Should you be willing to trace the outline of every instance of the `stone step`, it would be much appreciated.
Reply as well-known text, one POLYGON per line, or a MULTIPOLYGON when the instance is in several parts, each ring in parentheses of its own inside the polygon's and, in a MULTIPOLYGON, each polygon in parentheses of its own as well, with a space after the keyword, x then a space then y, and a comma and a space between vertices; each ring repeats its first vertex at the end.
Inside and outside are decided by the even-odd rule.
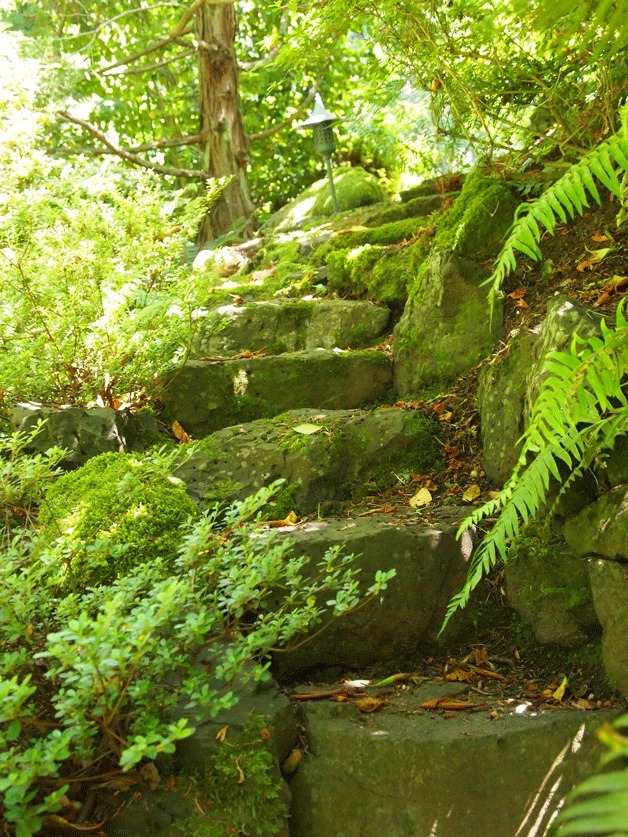
POLYGON ((163 417, 170 422, 177 420, 191 436, 199 438, 225 427, 265 417, 271 417, 293 409, 316 407, 325 410, 351 409, 373 403, 382 403, 389 399, 392 391, 392 362, 384 353, 373 350, 349 351, 316 349, 273 356, 254 357, 220 361, 189 361, 176 374, 163 393, 163 417))
MULTIPOLYGON (((356 555, 354 567, 359 568, 359 585, 363 594, 373 582, 377 571, 395 570, 396 574, 380 597, 354 612, 332 622, 325 630, 294 650, 275 653, 273 660, 273 672, 280 681, 305 676, 313 670, 338 666, 355 671, 370 665, 389 662, 415 653, 421 643, 434 643, 443 621, 449 600, 463 585, 468 566, 467 561, 472 549, 471 535, 466 532, 459 541, 455 537, 458 524, 468 513, 468 508, 450 508, 447 522, 435 526, 427 524, 415 515, 406 517, 381 514, 369 518, 312 520, 298 525, 283 527, 277 533, 292 543, 294 554, 309 559, 303 571, 307 579, 320 573, 319 563, 327 551, 338 546, 345 555, 356 555)), ((455 620, 458 631, 461 621, 455 620)))
POLYGON ((185 460, 174 473, 186 483, 188 492, 202 506, 242 499, 278 479, 285 479, 285 484, 276 499, 276 519, 283 519, 290 510, 300 514, 311 514, 330 501, 342 501, 365 495, 369 491, 395 482, 394 474, 406 471, 417 473, 426 472, 439 462, 441 454, 437 425, 421 412, 396 408, 382 408, 370 411, 336 411, 310 410, 290 411, 271 420, 260 420, 222 429, 194 445, 191 451, 187 445, 181 450, 185 460))
POLYGON ((390 319, 390 310, 371 302, 343 300, 289 300, 285 299, 226 305, 209 311, 201 318, 199 330, 192 344, 191 359, 199 359, 210 356, 231 356, 248 350, 255 352, 262 349, 269 355, 317 348, 330 349, 352 349, 370 345, 385 331, 390 319))
POLYGON ((363 715, 351 703, 309 702, 303 708, 310 747, 292 781, 291 837, 361 837, 380 834, 389 837, 479 837, 509 837, 547 834, 548 825, 569 789, 595 769, 601 752, 594 730, 613 715, 609 712, 583 714, 560 710, 544 713, 529 711, 517 715, 513 707, 498 710, 496 720, 487 711, 434 714, 421 708, 421 703, 445 695, 460 695, 467 687, 430 681, 412 690, 375 714, 363 715))

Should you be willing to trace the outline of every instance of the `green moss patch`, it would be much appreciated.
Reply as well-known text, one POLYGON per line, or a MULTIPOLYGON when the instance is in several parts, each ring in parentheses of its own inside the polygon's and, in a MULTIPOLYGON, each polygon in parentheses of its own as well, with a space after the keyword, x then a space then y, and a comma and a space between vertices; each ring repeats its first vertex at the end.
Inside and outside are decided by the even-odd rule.
POLYGON ((519 203, 505 182, 485 174, 481 168, 477 168, 466 180, 462 190, 451 212, 442 215, 438 223, 434 244, 439 250, 452 249, 460 256, 480 261, 496 256, 513 221, 515 211, 519 203))
POLYGON ((427 253, 427 246, 422 240, 402 247, 388 247, 367 245, 350 250, 341 250, 330 253, 327 258, 328 270, 328 289, 341 296, 354 295, 383 303, 392 307, 402 307, 408 296, 408 289, 412 284, 427 253))
MULTIPOLYGON (((324 178, 311 185, 301 195, 278 211, 269 221, 264 228, 272 230, 287 230, 302 226, 310 219, 331 216, 334 211, 328 180, 324 178)), ((344 212, 381 202, 388 199, 378 179, 360 167, 344 167, 334 169, 333 174, 336 193, 340 212, 344 212)))
POLYGON ((179 542, 179 527, 189 519, 199 516, 198 508, 186 493, 184 485, 173 477, 163 465, 152 459, 114 453, 105 453, 88 461, 82 468, 62 476, 48 490, 40 515, 41 535, 44 540, 53 541, 60 537, 74 554, 69 563, 69 581, 72 586, 80 587, 111 583, 139 564, 160 558, 168 562, 174 560, 179 542), (98 540, 107 541, 114 553, 99 552, 98 560, 90 560, 90 551, 79 546, 98 540))

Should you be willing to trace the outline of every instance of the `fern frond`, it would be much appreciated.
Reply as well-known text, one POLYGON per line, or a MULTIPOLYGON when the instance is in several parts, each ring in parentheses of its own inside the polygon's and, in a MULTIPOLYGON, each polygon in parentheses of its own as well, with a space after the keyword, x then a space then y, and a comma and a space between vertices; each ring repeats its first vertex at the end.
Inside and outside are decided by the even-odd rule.
POLYGON ((628 369, 628 328, 621 303, 617 310, 615 331, 602 324, 602 337, 573 338, 570 352, 549 352, 542 369, 548 373, 533 408, 529 427, 521 438, 522 449, 512 475, 498 496, 472 512, 460 525, 457 536, 499 510, 498 518, 473 555, 464 588, 450 600, 441 632, 455 611, 466 605, 474 589, 500 558, 506 562, 510 543, 519 535, 521 525, 534 518, 545 505, 552 484, 557 482, 561 487, 550 514, 565 491, 592 463, 601 451, 612 448, 617 437, 628 432, 628 400, 622 386, 628 369), (570 471, 567 478, 561 475, 560 462, 570 471))
MULTIPOLYGON (((572 219, 589 207, 588 194, 600 205, 601 201, 594 177, 620 199, 621 189, 617 171, 628 172, 628 136, 622 127, 620 131, 603 142, 569 169, 567 173, 549 188, 534 202, 523 204, 517 210, 513 227, 496 261, 493 273, 483 284, 490 285, 489 298, 491 309, 499 295, 506 276, 516 268, 516 250, 538 261, 542 257, 539 245, 543 228, 553 235, 557 217, 564 223, 569 215, 572 219)), ((624 107, 620 114, 624 118, 624 107)))

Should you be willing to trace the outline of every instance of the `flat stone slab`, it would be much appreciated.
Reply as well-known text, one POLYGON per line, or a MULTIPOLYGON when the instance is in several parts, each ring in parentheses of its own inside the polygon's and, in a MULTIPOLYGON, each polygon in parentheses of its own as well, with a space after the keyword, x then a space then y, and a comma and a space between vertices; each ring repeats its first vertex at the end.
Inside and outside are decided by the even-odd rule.
POLYGON ((456 691, 430 682, 374 714, 362 715, 352 703, 310 702, 303 707, 310 746, 292 782, 291 837, 312 837, 382 835, 389 837, 479 837, 505 837, 547 833, 547 824, 568 791, 596 768, 601 749, 593 731, 613 716, 611 712, 579 713, 558 710, 547 714, 509 713, 493 721, 485 712, 434 715, 419 707, 422 702, 456 691))
POLYGON ((309 410, 291 411, 271 420, 261 420, 229 427, 216 432, 190 449, 186 445, 182 450, 185 460, 174 473, 185 482, 189 494, 203 507, 246 497, 278 479, 285 479, 285 486, 277 497, 276 519, 283 519, 290 510, 304 515, 319 511, 319 503, 347 500, 394 481, 394 473, 404 469, 417 473, 427 470, 440 460, 441 452, 436 424, 421 412, 396 408, 381 408, 373 411, 333 411, 309 410))
POLYGON ((246 351, 265 350, 268 355, 318 348, 331 349, 354 349, 371 344, 383 333, 390 319, 390 309, 364 301, 334 300, 275 300, 236 305, 226 305, 208 312, 201 321, 199 331, 192 344, 191 358, 196 359, 210 356, 231 356, 246 351))
POLYGON ((373 351, 345 352, 320 349, 267 357, 256 357, 218 362, 190 361, 183 366, 167 387, 163 395, 163 416, 168 421, 177 420, 191 436, 199 438, 225 427, 265 417, 276 416, 288 410, 315 407, 324 410, 350 409, 372 403, 386 401, 392 385, 392 362, 384 353, 373 351))
POLYGON ((33 431, 39 422, 44 422, 42 429, 26 448, 29 452, 44 452, 55 445, 68 451, 61 464, 67 468, 79 467, 92 457, 105 452, 141 452, 154 442, 159 432, 155 417, 151 412, 130 413, 126 411, 115 411, 111 408, 51 407, 29 402, 16 404, 10 408, 10 421, 13 429, 25 433, 33 431))
POLYGON ((437 529, 420 521, 404 523, 386 514, 366 519, 346 519, 316 520, 279 530, 294 544, 294 554, 308 557, 306 577, 317 575, 317 566, 328 549, 340 546, 344 554, 359 555, 354 566, 359 568, 360 587, 365 591, 373 582, 377 571, 395 569, 397 574, 380 597, 354 613, 338 618, 323 632, 296 650, 277 653, 273 661, 273 670, 280 679, 293 676, 296 672, 319 667, 342 666, 353 669, 411 654, 421 642, 434 640, 444 618, 448 601, 463 585, 472 546, 470 538, 455 541, 455 525, 437 529))

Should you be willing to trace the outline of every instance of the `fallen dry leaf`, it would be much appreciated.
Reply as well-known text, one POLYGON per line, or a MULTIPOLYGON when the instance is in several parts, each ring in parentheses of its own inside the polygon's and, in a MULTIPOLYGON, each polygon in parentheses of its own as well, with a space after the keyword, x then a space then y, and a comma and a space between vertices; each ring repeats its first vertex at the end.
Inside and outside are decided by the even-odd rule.
POLYGON ((445 681, 462 682, 471 682, 478 678, 477 677, 476 673, 472 671, 459 668, 455 668, 454 670, 444 675, 445 681))
POLYGON ((139 776, 140 780, 147 783, 150 790, 156 790, 160 784, 161 778, 159 773, 154 763, 152 762, 148 762, 143 765, 139 771, 139 776))
POLYGON ((215 739, 221 743, 225 741, 229 729, 229 725, 224 725, 216 734, 215 739))
POLYGON ((261 522, 261 526, 269 528, 282 528, 282 527, 295 525, 298 521, 298 517, 294 511, 290 511, 285 519, 269 521, 266 520, 261 522))
POLYGON ((191 442, 192 440, 191 438, 179 422, 175 420, 172 425, 172 430, 173 434, 180 444, 191 442))
POLYGON ((481 493, 481 489, 477 484, 473 484, 466 489, 462 496, 463 501, 467 502, 471 502, 478 498, 481 493))
POLYGON ((304 753, 300 748, 293 748, 291 752, 281 764, 281 769, 285 775, 290 775, 294 773, 302 760, 304 753))
POLYGON ((361 698, 355 701, 355 704, 359 711, 365 713, 371 713, 379 709, 388 705, 388 701, 382 698, 366 696, 368 697, 361 698))
POLYGON ((473 649, 465 659, 465 662, 471 663, 475 665, 481 665, 489 659, 489 655, 487 650, 485 646, 480 646, 473 649))
POLYGON ((581 272, 593 266, 602 260, 611 252, 612 248, 603 248, 593 251, 589 251, 590 255, 576 265, 576 269, 581 272))
POLYGON ((448 697, 441 697, 423 703, 419 706, 424 709, 435 710, 456 711, 461 710, 465 710, 474 708, 474 704, 470 702, 448 697))
POLYGON ((430 491, 426 488, 421 488, 416 494, 411 497, 409 501, 409 505, 414 508, 419 508, 428 505, 432 502, 432 495, 430 491))
POLYGON ((561 702, 565 694, 566 689, 568 685, 568 680, 565 676, 560 683, 559 687, 553 692, 552 696, 556 701, 561 702))

